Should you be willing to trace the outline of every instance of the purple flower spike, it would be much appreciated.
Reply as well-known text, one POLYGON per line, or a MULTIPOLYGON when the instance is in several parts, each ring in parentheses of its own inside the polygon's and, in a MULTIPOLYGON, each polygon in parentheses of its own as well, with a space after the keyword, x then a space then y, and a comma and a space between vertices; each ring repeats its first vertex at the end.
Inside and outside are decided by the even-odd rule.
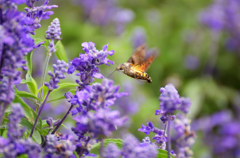
POLYGON ((120 113, 117 111, 111 111, 108 109, 100 109, 95 112, 96 113, 90 112, 89 112, 85 115, 81 115, 74 118, 75 121, 77 122, 75 127, 72 128, 73 132, 78 135, 85 134, 87 131, 91 137, 92 138, 98 138, 104 136, 109 136, 112 132, 116 130, 116 127, 119 127, 123 125, 123 124, 127 119, 127 117, 119 117, 120 113))
POLYGON ((23 109, 22 108, 20 104, 13 104, 12 106, 12 110, 11 114, 9 114, 8 135, 9 137, 13 139, 22 137, 24 130, 19 128, 19 125, 17 125, 21 122, 21 118, 24 117, 23 109))
POLYGON ((160 92, 162 93, 159 98, 160 102, 160 110, 161 110, 165 113, 169 113, 171 114, 175 112, 181 104, 181 100, 179 95, 177 91, 173 85, 171 84, 169 84, 164 87, 166 88, 160 88, 160 92))
POLYGON ((113 62, 107 58, 107 55, 113 55, 114 51, 108 51, 107 48, 108 45, 103 46, 103 50, 97 50, 94 43, 90 42, 84 42, 83 44, 82 42, 83 49, 85 53, 86 54, 80 54, 78 58, 76 58, 71 61, 71 65, 68 70, 68 74, 72 74, 75 71, 79 72, 75 75, 80 76, 81 76, 79 81, 78 79, 77 83, 80 85, 80 89, 84 89, 86 87, 84 86, 90 85, 90 83, 94 81, 94 78, 103 78, 103 76, 100 72, 98 67, 96 66, 104 64, 109 66, 109 62, 110 64, 114 64, 114 62, 113 62))
POLYGON ((119 86, 114 86, 114 82, 112 80, 104 79, 103 78, 102 83, 103 84, 95 83, 91 86, 86 86, 83 90, 76 92, 76 94, 73 98, 69 99, 69 102, 72 104, 76 104, 77 102, 79 106, 77 111, 75 109, 74 112, 76 114, 78 112, 85 113, 89 111, 90 110, 96 110, 100 108, 105 108, 114 104, 117 98, 120 98, 129 94, 125 92, 118 92, 119 88, 119 86))
POLYGON ((60 79, 64 79, 65 77, 64 73, 68 72, 67 71, 68 64, 63 61, 57 60, 57 64, 53 64, 54 74, 50 71, 48 73, 51 78, 49 82, 50 83, 47 83, 43 84, 49 88, 49 90, 57 89, 58 87, 58 85, 57 85, 60 81, 60 79))
POLYGON ((136 157, 147 158, 155 158, 157 156, 158 150, 157 151, 158 147, 156 145, 148 142, 146 143, 140 143, 133 135, 129 134, 124 139, 123 149, 122 153, 124 158, 132 158, 136 157))
POLYGON ((61 35, 60 23, 58 18, 55 18, 51 23, 50 27, 49 25, 47 32, 46 30, 46 39, 50 39, 61 40, 60 34, 61 35))
POLYGON ((104 158, 119 158, 121 155, 121 151, 117 146, 117 145, 113 143, 109 143, 105 149, 104 150, 104 158))
POLYGON ((27 17, 29 17, 33 19, 34 21, 35 22, 29 25, 30 26, 33 28, 32 34, 36 34, 33 32, 36 28, 37 29, 41 27, 40 21, 41 22, 42 19, 49 19, 49 15, 52 15, 53 13, 53 11, 44 11, 47 9, 57 8, 59 6, 55 5, 47 5, 49 2, 49 0, 46 0, 42 6, 38 6, 36 7, 34 6, 36 1, 40 1, 38 0, 25 0, 27 1, 26 4, 28 7, 25 8, 25 10, 27 13, 27 17))
POLYGON ((59 155, 56 157, 72 157, 74 156, 73 152, 76 148, 76 142, 72 135, 65 135, 62 137, 60 139, 53 135, 47 135, 47 140, 46 142, 47 144, 44 149, 47 154, 47 155, 44 156, 48 158, 48 157, 52 158, 54 154, 59 155))

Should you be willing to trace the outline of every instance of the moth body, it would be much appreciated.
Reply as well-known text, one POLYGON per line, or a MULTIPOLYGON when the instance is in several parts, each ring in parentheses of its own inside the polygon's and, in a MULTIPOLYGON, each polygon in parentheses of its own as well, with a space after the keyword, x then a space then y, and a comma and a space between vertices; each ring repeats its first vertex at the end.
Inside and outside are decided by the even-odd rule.
POLYGON ((130 63, 122 63, 124 64, 120 64, 116 69, 116 70, 121 72, 125 74, 130 77, 140 80, 145 80, 149 83, 152 83, 152 79, 151 78, 146 72, 142 72, 137 70, 133 68, 132 67, 130 63))
POLYGON ((145 72, 150 66, 153 61, 156 57, 157 53, 157 50, 155 50, 148 56, 146 56, 147 51, 146 44, 142 44, 137 48, 127 62, 122 64, 118 65, 116 69, 118 71, 120 71, 130 77, 140 80, 146 80, 148 83, 152 83, 152 80, 150 76, 145 72))

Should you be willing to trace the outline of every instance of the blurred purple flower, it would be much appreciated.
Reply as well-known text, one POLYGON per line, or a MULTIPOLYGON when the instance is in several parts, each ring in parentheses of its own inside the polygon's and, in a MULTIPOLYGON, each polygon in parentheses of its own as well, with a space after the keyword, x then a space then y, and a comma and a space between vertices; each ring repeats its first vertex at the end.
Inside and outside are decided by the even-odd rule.
POLYGON ((54 135, 47 135, 47 144, 44 149, 47 154, 47 155, 44 156, 47 158, 55 158, 57 154, 59 158, 60 157, 75 157, 73 151, 75 151, 76 147, 76 142, 73 136, 71 135, 63 135, 60 139, 60 140, 54 135))
POLYGON ((202 11, 199 16, 200 22, 206 25, 213 30, 219 32, 219 31, 223 31, 227 33, 228 38, 226 44, 227 42, 227 47, 231 49, 239 50, 240 36, 240 28, 239 30, 240 20, 240 2, 237 0, 214 0, 212 4, 202 11))
POLYGON ((190 149, 190 148, 195 142, 195 133, 191 131, 190 122, 191 121, 181 114, 178 114, 176 119, 175 122, 174 128, 176 132, 175 140, 175 144, 178 152, 177 153, 177 157, 192 157, 193 155, 193 153, 190 149))
POLYGON ((198 68, 199 66, 199 59, 196 57, 191 55, 187 55, 189 56, 186 56, 184 63, 184 65, 187 69, 194 70, 198 68))
POLYGON ((157 151, 158 147, 156 145, 148 142, 146 143, 140 143, 133 135, 129 134, 124 138, 124 145, 123 143, 122 153, 124 158, 132 158, 136 157, 147 158, 155 158, 157 156, 158 150, 157 151))
POLYGON ((66 76, 63 74, 67 72, 68 64, 63 61, 57 60, 57 64, 53 64, 54 74, 50 71, 48 73, 51 78, 50 79, 49 83, 48 84, 47 82, 43 84, 49 88, 49 90, 57 89, 60 86, 56 85, 59 83, 60 79, 64 79, 66 76))
POLYGON ((239 145, 240 126, 239 121, 234 119, 229 111, 222 111, 214 114, 210 116, 198 119, 197 121, 193 122, 194 127, 199 130, 202 130, 204 133, 204 142, 211 148, 212 154, 215 157, 237 157, 239 154, 239 145))
POLYGON ((114 23, 116 28, 116 33, 119 34, 123 31, 126 24, 131 22, 132 21, 134 17, 134 13, 131 10, 118 7, 117 4, 118 0, 107 0, 103 1, 95 0, 79 0, 80 5, 83 6, 85 13, 85 17, 89 18, 92 23, 102 26, 110 25, 108 24, 114 23))
POLYGON ((8 117, 9 121, 8 126, 8 138, 5 139, 5 138, 0 137, 0 154, 3 154, 5 158, 6 157, 15 157, 26 154, 29 157, 33 157, 40 158, 41 154, 41 149, 40 145, 34 142, 33 142, 31 138, 25 139, 27 140, 21 139, 20 139, 23 135, 24 129, 19 127, 21 120, 24 116, 23 110, 20 104, 12 104, 12 111, 9 115, 8 117))
POLYGON ((13 104, 12 106, 12 110, 11 114, 9 114, 8 118, 9 122, 8 127, 8 137, 12 139, 17 139, 22 137, 23 135, 24 129, 19 128, 19 123, 21 122, 21 118, 24 117, 23 109, 22 108, 20 104, 13 104))
POLYGON ((135 49, 141 45, 141 44, 146 43, 146 33, 144 28, 142 27, 137 27, 133 30, 132 37, 132 44, 134 49, 135 49))
POLYGON ((104 158, 119 158, 121 155, 121 151, 116 144, 112 143, 111 144, 110 142, 104 150, 104 158))
POLYGON ((90 112, 89 112, 85 115, 76 116, 74 119, 76 122, 76 127, 73 127, 72 130, 78 135, 84 134, 87 132, 88 132, 91 138, 100 138, 103 136, 109 136, 112 132, 116 130, 116 127, 119 127, 123 125, 123 124, 127 119, 127 117, 121 117, 120 119, 120 113, 117 111, 111 111, 108 109, 100 109, 95 112, 96 113, 90 112))

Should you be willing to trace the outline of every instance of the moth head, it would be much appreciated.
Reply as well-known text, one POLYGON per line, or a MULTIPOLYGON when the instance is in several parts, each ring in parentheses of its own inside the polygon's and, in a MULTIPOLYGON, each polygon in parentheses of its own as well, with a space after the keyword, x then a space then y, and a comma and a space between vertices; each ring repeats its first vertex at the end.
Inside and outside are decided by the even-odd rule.
POLYGON ((123 72, 125 67, 125 65, 123 64, 121 64, 117 66, 116 70, 119 71, 123 72))

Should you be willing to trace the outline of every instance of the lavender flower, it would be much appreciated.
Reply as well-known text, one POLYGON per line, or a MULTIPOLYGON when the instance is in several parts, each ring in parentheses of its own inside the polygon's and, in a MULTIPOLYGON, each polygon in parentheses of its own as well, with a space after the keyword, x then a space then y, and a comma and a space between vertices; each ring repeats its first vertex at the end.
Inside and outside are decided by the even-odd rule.
POLYGON ((207 26, 215 32, 219 33, 222 31, 227 34, 227 39, 226 44, 227 48, 234 50, 239 50, 239 46, 240 40, 239 35, 240 37, 239 24, 239 17, 240 15, 239 11, 240 9, 240 5, 239 1, 235 0, 214 0, 212 4, 203 10, 199 15, 199 21, 203 24, 207 26))
POLYGON ((121 155, 121 151, 117 146, 117 145, 113 143, 109 143, 105 149, 104 150, 104 157, 107 158, 119 158, 121 155))
POLYGON ((229 111, 223 111, 215 113, 213 115, 206 117, 201 118, 194 122, 193 121, 194 129, 200 130, 204 133, 203 138, 204 142, 208 145, 212 152, 212 156, 217 157, 223 158, 226 157, 235 157, 239 156, 239 143, 238 138, 240 133, 239 130, 240 130, 239 121, 234 119, 229 111), (202 126, 205 124, 207 126, 202 126))
POLYGON ((21 118, 24 117, 23 109, 22 108, 20 104, 13 104, 12 107, 12 111, 10 115, 9 113, 9 117, 8 120, 9 118, 8 131, 8 137, 12 139, 17 139, 22 137, 23 135, 24 130, 20 128, 19 127, 19 123, 21 122, 21 118))
POLYGON ((181 157, 179 158, 186 157, 191 157, 193 156, 193 152, 190 149, 190 148, 195 142, 195 133, 191 131, 190 122, 191 121, 184 116, 180 114, 176 117, 179 118, 175 120, 175 123, 174 128, 176 132, 175 140, 176 144, 175 144, 178 150, 177 157, 181 157))
POLYGON ((58 85, 57 84, 59 83, 60 79, 64 79, 65 77, 64 73, 68 72, 67 71, 68 64, 63 61, 57 60, 57 64, 53 64, 54 74, 50 71, 48 73, 51 78, 49 82, 50 83, 45 83, 45 87, 46 86, 50 89, 48 90, 52 90, 58 88, 58 85))
POLYGON ((164 117, 167 114, 173 114, 176 110, 180 110, 186 113, 188 112, 191 104, 190 100, 187 98, 180 98, 178 92, 172 84, 169 84, 164 87, 166 88, 160 88, 160 92, 162 93, 159 98, 160 102, 160 110, 156 110, 156 115, 163 114, 164 117))
POLYGON ((23 135, 24 129, 20 128, 19 125, 20 122, 22 117, 24 117, 23 110, 20 104, 12 104, 12 111, 10 115, 9 113, 8 135, 8 137, 7 139, 0 137, 0 154, 3 154, 5 158, 6 157, 14 157, 26 154, 30 157, 34 157, 39 158, 41 155, 41 147, 36 143, 32 141, 33 140, 29 138, 25 140, 24 139, 20 139, 23 135))
POLYGON ((118 111, 111 111, 108 109, 100 109, 95 112, 97 113, 89 112, 85 115, 77 116, 73 119, 76 121, 76 127, 73 127, 72 129, 75 134, 80 135, 84 134, 87 132, 88 132, 90 137, 93 138, 100 138, 103 136, 109 136, 112 132, 116 130, 116 126, 119 127, 123 125, 123 124, 127 119, 127 117, 121 117, 120 119, 119 115, 120 115, 118 111))
POLYGON ((102 26, 110 25, 108 24, 114 23, 116 27, 116 33, 118 34, 122 33, 126 24, 130 23, 133 19, 135 15, 134 14, 131 10, 126 9, 118 7, 116 4, 117 4, 117 0, 108 0, 104 1, 92 0, 80 0, 80 5, 83 6, 85 13, 85 17, 88 17, 92 23, 102 26))
POLYGON ((146 36, 145 29, 141 27, 137 27, 133 30, 132 39, 132 44, 134 49, 135 49, 141 45, 141 44, 146 43, 146 36))
POLYGON ((59 19, 57 18, 55 18, 51 23, 51 25, 49 26, 47 31, 46 32, 47 36, 46 34, 46 39, 51 39, 60 40, 61 38, 60 39, 61 32, 59 19))
POLYGON ((76 142, 72 135, 64 135, 60 140, 56 137, 53 135, 47 135, 47 145, 45 147, 45 152, 48 154, 44 156, 48 158, 52 158, 57 157, 54 155, 58 155, 60 157, 70 157, 74 156, 73 152, 76 148, 76 142))
POLYGON ((132 158, 136 157, 145 158, 150 158, 148 157, 154 158, 156 157, 158 152, 157 147, 156 145, 149 143, 140 143, 134 136, 129 134, 124 139, 123 149, 122 153, 124 158, 132 158))
MULTIPOLYGON (((9 85, 11 85, 11 81, 7 80, 7 78, 3 78, 5 79, 2 79, 0 86, 0 102, 8 104, 14 99, 14 90, 12 86, 9 85)), ((2 113, 5 110, 1 110, 2 113)))
POLYGON ((118 92, 119 88, 119 86, 114 86, 114 82, 110 80, 106 79, 102 79, 102 84, 96 83, 95 82, 92 86, 88 86, 84 89, 75 93, 77 94, 69 101, 73 104, 77 104, 76 103, 80 106, 73 111, 72 112, 73 115, 77 114, 79 112, 84 114, 88 112, 90 110, 96 110, 100 108, 104 108, 113 105, 116 99, 126 95, 128 95, 128 93, 122 92, 118 92))
POLYGON ((48 45, 49 53, 51 54, 56 52, 54 41, 55 40, 61 40, 60 36, 61 34, 60 23, 58 18, 55 18, 51 23, 50 27, 49 25, 47 32, 46 30, 46 39, 47 39, 51 40, 49 46, 48 45))
MULTIPOLYGON (((44 11, 47 9, 57 8, 59 6, 55 5, 47 5, 49 2, 49 0, 45 0, 44 4, 41 6, 36 7, 34 6, 36 1, 40 1, 38 0, 27 0, 26 5, 29 7, 25 7, 25 9, 27 13, 27 17, 29 17, 33 19, 34 21, 33 23, 28 26, 30 26, 34 29, 33 30, 37 29, 41 27, 41 24, 40 23, 42 19, 49 19, 49 15, 51 15, 55 12, 51 11, 44 11)), ((35 34, 33 31, 30 33, 35 34)))
POLYGON ((76 80, 80 87, 80 89, 84 89, 84 87, 88 85, 92 82, 94 81, 93 77, 98 78, 103 78, 102 74, 100 72, 99 74, 99 69, 97 66, 102 64, 109 65, 108 63, 113 64, 113 62, 108 59, 107 58, 107 54, 111 56, 114 54, 114 51, 107 51, 107 46, 109 45, 104 45, 102 50, 100 51, 99 51, 95 48, 95 44, 91 42, 87 43, 88 42, 84 42, 83 44, 82 42, 83 49, 85 53, 86 54, 80 54, 78 58, 76 58, 71 61, 71 65, 68 70, 68 74, 72 74, 76 69, 78 71, 77 76, 80 76, 80 80, 76 80))
POLYGON ((16 71, 16 69, 21 67, 24 69, 26 69, 24 65, 26 63, 23 59, 23 55, 25 55, 30 51, 32 50, 34 45, 34 41, 31 37, 30 34, 31 28, 26 25, 33 23, 33 20, 30 18, 24 16, 26 15, 22 12, 19 12, 15 4, 10 2, 10 1, 5 2, 5 1, 0 2, 0 3, 2 10, 2 18, 0 22, 1 24, 0 28, 1 32, 0 45, 1 51, 0 58, 2 59, 0 62, 0 76, 1 78, 5 77, 9 77, 14 79, 14 81, 19 81, 19 77, 21 73, 18 71, 16 71))

